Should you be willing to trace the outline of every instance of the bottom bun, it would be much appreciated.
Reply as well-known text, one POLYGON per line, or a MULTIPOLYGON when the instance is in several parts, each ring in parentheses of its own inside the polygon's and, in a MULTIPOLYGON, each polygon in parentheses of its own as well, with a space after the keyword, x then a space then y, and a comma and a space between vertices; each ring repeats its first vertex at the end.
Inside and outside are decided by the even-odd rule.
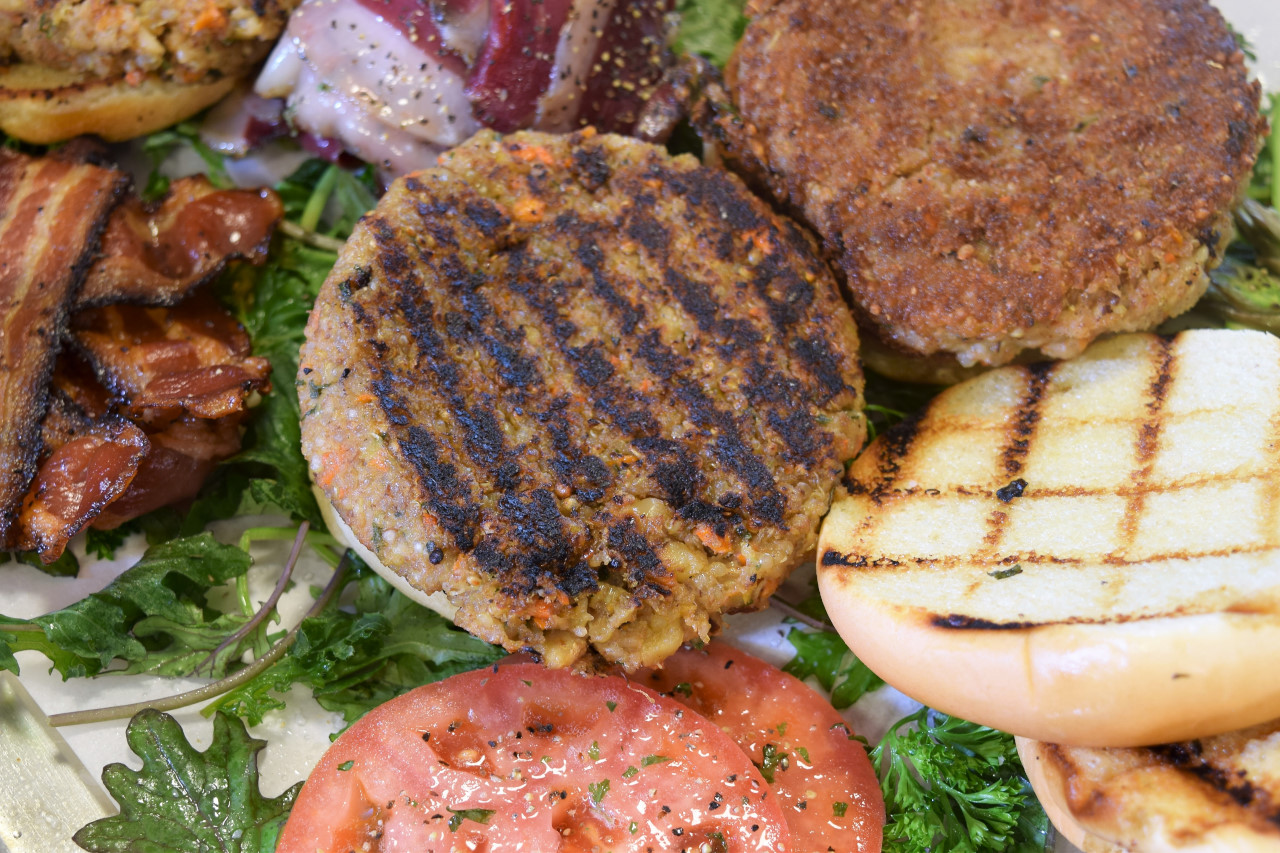
POLYGON ((123 79, 87 79, 77 74, 25 64, 17 64, 0 69, 0 130, 22 141, 38 144, 50 144, 86 134, 97 135, 108 141, 124 141, 162 129, 194 115, 227 95, 239 79, 233 76, 195 83, 179 83, 151 75, 134 85, 123 79))
POLYGON ((1237 729, 1280 714, 1280 686, 1273 672, 1280 643, 1280 624, 1273 616, 1242 613, 1209 613, 1100 624, 1052 624, 1023 627, 953 627, 937 624, 933 613, 856 597, 832 571, 819 574, 820 591, 831 620, 863 663, 903 693, 941 711, 1022 736, 1084 746, 1138 746, 1188 739, 1237 729))
POLYGON ((338 513, 321 489, 313 485, 312 490, 320 507, 321 513, 333 536, 343 545, 351 549, 368 565, 396 589, 411 599, 452 621, 457 609, 443 592, 426 593, 413 586, 403 577, 387 568, 374 553, 361 543, 338 513))
POLYGON ((1086 853, 1227 853, 1276 853, 1280 848, 1280 778, 1273 769, 1280 760, 1280 724, 1280 720, 1203 740, 1136 749, 1099 749, 1062 746, 1018 738, 1017 747, 1029 781, 1053 825, 1061 835, 1086 853))

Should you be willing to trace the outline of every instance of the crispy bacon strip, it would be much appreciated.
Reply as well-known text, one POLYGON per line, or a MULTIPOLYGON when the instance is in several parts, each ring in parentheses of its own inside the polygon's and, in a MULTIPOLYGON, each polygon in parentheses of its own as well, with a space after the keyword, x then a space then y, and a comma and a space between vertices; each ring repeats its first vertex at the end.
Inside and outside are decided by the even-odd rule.
POLYGON ((238 323, 207 294, 200 294, 173 308, 149 308, 125 305, 104 306, 76 313, 71 328, 75 343, 91 361, 101 382, 114 393, 128 399, 131 414, 151 422, 168 421, 184 413, 204 418, 216 418, 243 411, 251 392, 269 388, 269 362, 250 355, 250 340, 238 323))
POLYGON ((44 449, 40 469, 24 502, 19 524, 18 548, 37 551, 46 563, 58 559, 73 536, 87 525, 106 530, 163 506, 193 498, 216 464, 240 451, 240 413, 213 420, 183 416, 162 426, 149 426, 145 430, 111 412, 112 400, 85 363, 66 353, 58 361, 52 381, 53 399, 41 426, 44 449))
POLYGON ((38 427, 47 406, 47 385, 70 304, 93 256, 109 214, 128 184, 125 174, 114 170, 54 157, 33 158, 8 150, 0 150, 0 307, 3 311, 3 324, 0 328, 0 547, 12 547, 20 503, 36 471, 39 448, 38 427))
POLYGON ((46 564, 55 560, 63 553, 68 541, 129 489, 151 447, 150 441, 139 427, 113 415, 95 422, 76 415, 65 397, 60 397, 44 420, 45 441, 56 447, 42 464, 21 510, 19 546, 22 550, 36 550, 46 564))
POLYGON ((212 421, 189 417, 180 418, 159 432, 150 434, 151 452, 143 459, 136 476, 127 491, 104 509, 92 523, 94 528, 109 529, 158 508, 193 498, 218 462, 235 454, 240 448, 239 416, 229 416, 212 421))
POLYGON ((246 259, 257 264, 265 260, 273 231, 284 213, 280 197, 271 190, 218 190, 203 176, 190 176, 174 181, 166 198, 157 205, 148 205, 131 196, 114 212, 102 237, 102 257, 91 267, 78 297, 77 308, 121 302, 155 305, 175 305, 201 284, 214 278, 231 259, 246 259))

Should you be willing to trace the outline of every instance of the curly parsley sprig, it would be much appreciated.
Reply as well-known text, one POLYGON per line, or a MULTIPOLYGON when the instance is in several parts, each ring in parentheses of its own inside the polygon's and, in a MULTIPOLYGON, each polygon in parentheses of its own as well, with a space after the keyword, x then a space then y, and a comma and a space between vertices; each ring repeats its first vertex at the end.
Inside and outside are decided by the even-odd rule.
POLYGON ((1041 853, 1051 845, 1048 819, 1029 786, 1011 735, 923 707, 894 724, 870 754, 885 798, 887 817, 883 849, 889 853, 922 853, 928 851, 1041 853))

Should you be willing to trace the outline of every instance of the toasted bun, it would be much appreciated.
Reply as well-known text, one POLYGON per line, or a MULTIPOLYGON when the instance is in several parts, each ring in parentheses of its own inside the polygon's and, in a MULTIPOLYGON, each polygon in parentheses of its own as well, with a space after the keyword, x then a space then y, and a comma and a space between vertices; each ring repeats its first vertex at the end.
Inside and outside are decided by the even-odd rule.
POLYGON ((920 416, 884 434, 857 460, 845 480, 850 494, 834 504, 819 539, 819 585, 830 617, 856 654, 894 687, 943 711, 1036 739, 1085 746, 1136 746, 1212 735, 1280 717, 1280 340, 1257 332, 1195 331, 1170 339, 1134 334, 1098 343, 1073 362, 996 370, 947 390, 920 416))
POLYGON ((1032 786, 1058 832, 1086 853, 1110 853, 1123 850, 1132 853, 1234 851, 1238 853, 1275 853, 1280 847, 1280 726, 1280 720, 1205 740, 1136 749, 1099 749, 1061 746, 1017 738, 1018 750, 1032 786))
POLYGON ((368 565, 396 589, 414 601, 440 614, 448 619, 453 620, 457 607, 451 603, 443 592, 426 593, 413 586, 403 577, 387 568, 372 551, 362 544, 339 514, 324 492, 313 484, 312 489, 320 508, 323 517, 331 533, 340 543, 353 551, 368 565))
POLYGON ((26 64, 19 64, 0 68, 0 130, 28 143, 50 144, 84 134, 95 134, 109 141, 123 141, 167 127, 208 107, 230 92, 239 78, 230 76, 188 85, 151 75, 134 85, 122 79, 87 79, 77 74, 26 64))

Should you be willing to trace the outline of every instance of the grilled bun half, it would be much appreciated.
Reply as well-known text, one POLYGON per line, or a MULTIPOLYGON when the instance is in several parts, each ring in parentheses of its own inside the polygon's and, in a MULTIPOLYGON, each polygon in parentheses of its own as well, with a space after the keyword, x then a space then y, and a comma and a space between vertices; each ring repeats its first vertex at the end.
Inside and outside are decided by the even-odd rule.
POLYGON ((183 83, 153 75, 145 76, 140 82, 130 83, 124 78, 91 78, 76 72, 20 63, 0 69, 0 130, 29 143, 50 144, 84 134, 95 134, 108 141, 122 141, 153 132, 177 123, 215 103, 229 93, 239 78, 227 76, 194 83, 183 83))
POLYGON ((1141 746, 1220 734, 1280 717, 1280 509, 1280 339, 1260 332, 1200 330, 1170 338, 1130 334, 1097 343, 1073 361, 996 369, 945 391, 922 413, 879 437, 852 467, 819 536, 818 583, 830 617, 856 654, 896 688, 940 710, 1042 741, 1083 746, 1141 746))
POLYGON ((1280 720, 1204 739, 1137 749, 1102 749, 1064 746, 1018 738, 1019 753, 1033 788, 1058 832, 1087 853, 1126 851, 1130 853, 1233 851, 1237 853, 1274 853, 1280 849, 1280 720))

